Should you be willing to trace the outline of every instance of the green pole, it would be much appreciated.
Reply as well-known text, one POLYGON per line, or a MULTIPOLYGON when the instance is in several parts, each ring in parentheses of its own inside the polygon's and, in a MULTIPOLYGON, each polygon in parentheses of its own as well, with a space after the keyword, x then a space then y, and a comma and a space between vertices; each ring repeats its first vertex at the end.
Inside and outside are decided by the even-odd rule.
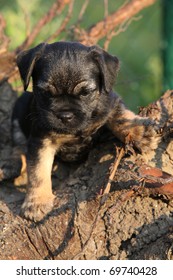
POLYGON ((171 89, 173 89, 173 0, 164 0, 162 1, 163 5, 163 76, 164 90, 171 89))

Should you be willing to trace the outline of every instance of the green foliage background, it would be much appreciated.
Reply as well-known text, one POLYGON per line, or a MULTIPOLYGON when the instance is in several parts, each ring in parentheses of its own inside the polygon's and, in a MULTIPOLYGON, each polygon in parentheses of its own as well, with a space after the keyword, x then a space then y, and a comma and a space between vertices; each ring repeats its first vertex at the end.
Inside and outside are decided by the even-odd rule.
MULTIPOLYGON (((126 31, 121 33, 112 39, 108 51, 112 54, 118 56, 121 62, 121 67, 115 87, 115 89, 123 98, 128 106, 136 112, 139 106, 144 106, 156 99, 161 95, 162 91, 162 33, 162 24, 161 1, 157 0, 155 4, 145 9, 140 13, 141 17, 139 20, 134 20, 129 26, 126 31)), ((30 31, 37 22, 48 10, 54 2, 54 0, 37 0, 33 1, 23 0, 0 0, 0 11, 3 15, 6 21, 6 34, 11 38, 10 49, 14 49, 22 43, 26 36, 26 19, 28 19, 30 31)), ((92 0, 88 6, 83 18, 81 25, 84 28, 88 28, 104 18, 104 0, 92 0)), ((33 45, 35 45, 43 41, 53 33, 58 27, 62 21, 68 9, 65 9, 62 14, 56 17, 52 22, 47 25, 39 35, 33 45)), ((84 1, 82 0, 76 0, 73 15, 68 25, 68 30, 60 35, 56 40, 71 40, 72 36, 71 27, 76 23, 80 9, 84 1)), ((124 3, 124 0, 109 0, 109 12, 114 11, 124 3)), ((104 42, 102 39, 98 44, 102 47, 104 42)))

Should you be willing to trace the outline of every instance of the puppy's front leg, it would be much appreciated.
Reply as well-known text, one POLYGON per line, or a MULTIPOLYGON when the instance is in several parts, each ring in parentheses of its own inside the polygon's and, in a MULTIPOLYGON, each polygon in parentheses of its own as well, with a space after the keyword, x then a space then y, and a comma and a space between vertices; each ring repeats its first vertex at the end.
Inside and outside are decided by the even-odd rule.
POLYGON ((27 194, 24 202, 22 206, 22 212, 25 217, 31 220, 39 221, 49 212, 50 212, 53 206, 54 196, 52 192, 51 174, 54 157, 56 150, 56 148, 49 139, 32 138, 29 142, 27 166, 28 170, 29 190, 27 194))
POLYGON ((108 120, 107 124, 110 129, 120 140, 124 142, 125 142, 127 138, 136 148, 142 152, 147 152, 147 151, 156 149, 157 145, 158 145, 159 139, 155 128, 154 123, 151 119, 147 118, 144 118, 134 114, 134 113, 127 109, 126 108, 122 101, 118 96, 117 99, 115 103, 115 107, 113 111, 108 120))

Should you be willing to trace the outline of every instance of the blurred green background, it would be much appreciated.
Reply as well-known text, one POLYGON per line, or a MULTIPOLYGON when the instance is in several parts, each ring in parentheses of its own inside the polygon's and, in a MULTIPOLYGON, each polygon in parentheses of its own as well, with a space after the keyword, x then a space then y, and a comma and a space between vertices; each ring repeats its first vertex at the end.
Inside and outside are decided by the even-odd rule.
MULTIPOLYGON (((128 106, 135 111, 138 111, 138 107, 143 106, 157 99, 163 92, 163 80, 162 51, 163 47, 162 30, 162 0, 157 0, 155 4, 146 8, 138 14, 125 31, 113 38, 109 46, 108 51, 112 54, 118 56, 121 62, 121 67, 115 87, 115 90, 121 95, 128 106)), ((23 42, 26 36, 27 30, 31 30, 37 22, 48 10, 54 2, 54 0, 37 0, 33 1, 23 0, 0 0, 0 10, 6 21, 6 34, 11 38, 10 49, 13 50, 23 42)), ((83 18, 81 25, 84 29, 93 25, 98 21, 104 19, 104 0, 93 0, 90 1, 83 18)), ((62 14, 58 16, 50 23, 45 27, 34 42, 34 46, 49 37, 59 26, 68 10, 66 8, 62 14)), ((72 26, 76 23, 79 12, 84 1, 80 0, 76 0, 75 3, 73 15, 68 25, 68 30, 60 35, 56 40, 71 40, 72 36, 72 26)), ((108 9, 109 13, 113 12, 124 3, 124 0, 108 0, 108 9)), ((104 42, 102 39, 98 45, 103 46, 104 42)))

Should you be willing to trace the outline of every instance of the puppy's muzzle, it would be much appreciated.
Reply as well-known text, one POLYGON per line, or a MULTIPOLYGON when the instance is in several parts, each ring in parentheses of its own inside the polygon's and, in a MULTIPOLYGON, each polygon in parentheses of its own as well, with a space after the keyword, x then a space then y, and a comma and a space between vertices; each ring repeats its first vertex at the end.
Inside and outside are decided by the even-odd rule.
POLYGON ((67 111, 63 111, 57 114, 58 118, 62 120, 63 123, 69 123, 73 120, 74 116, 75 115, 71 112, 67 111))

